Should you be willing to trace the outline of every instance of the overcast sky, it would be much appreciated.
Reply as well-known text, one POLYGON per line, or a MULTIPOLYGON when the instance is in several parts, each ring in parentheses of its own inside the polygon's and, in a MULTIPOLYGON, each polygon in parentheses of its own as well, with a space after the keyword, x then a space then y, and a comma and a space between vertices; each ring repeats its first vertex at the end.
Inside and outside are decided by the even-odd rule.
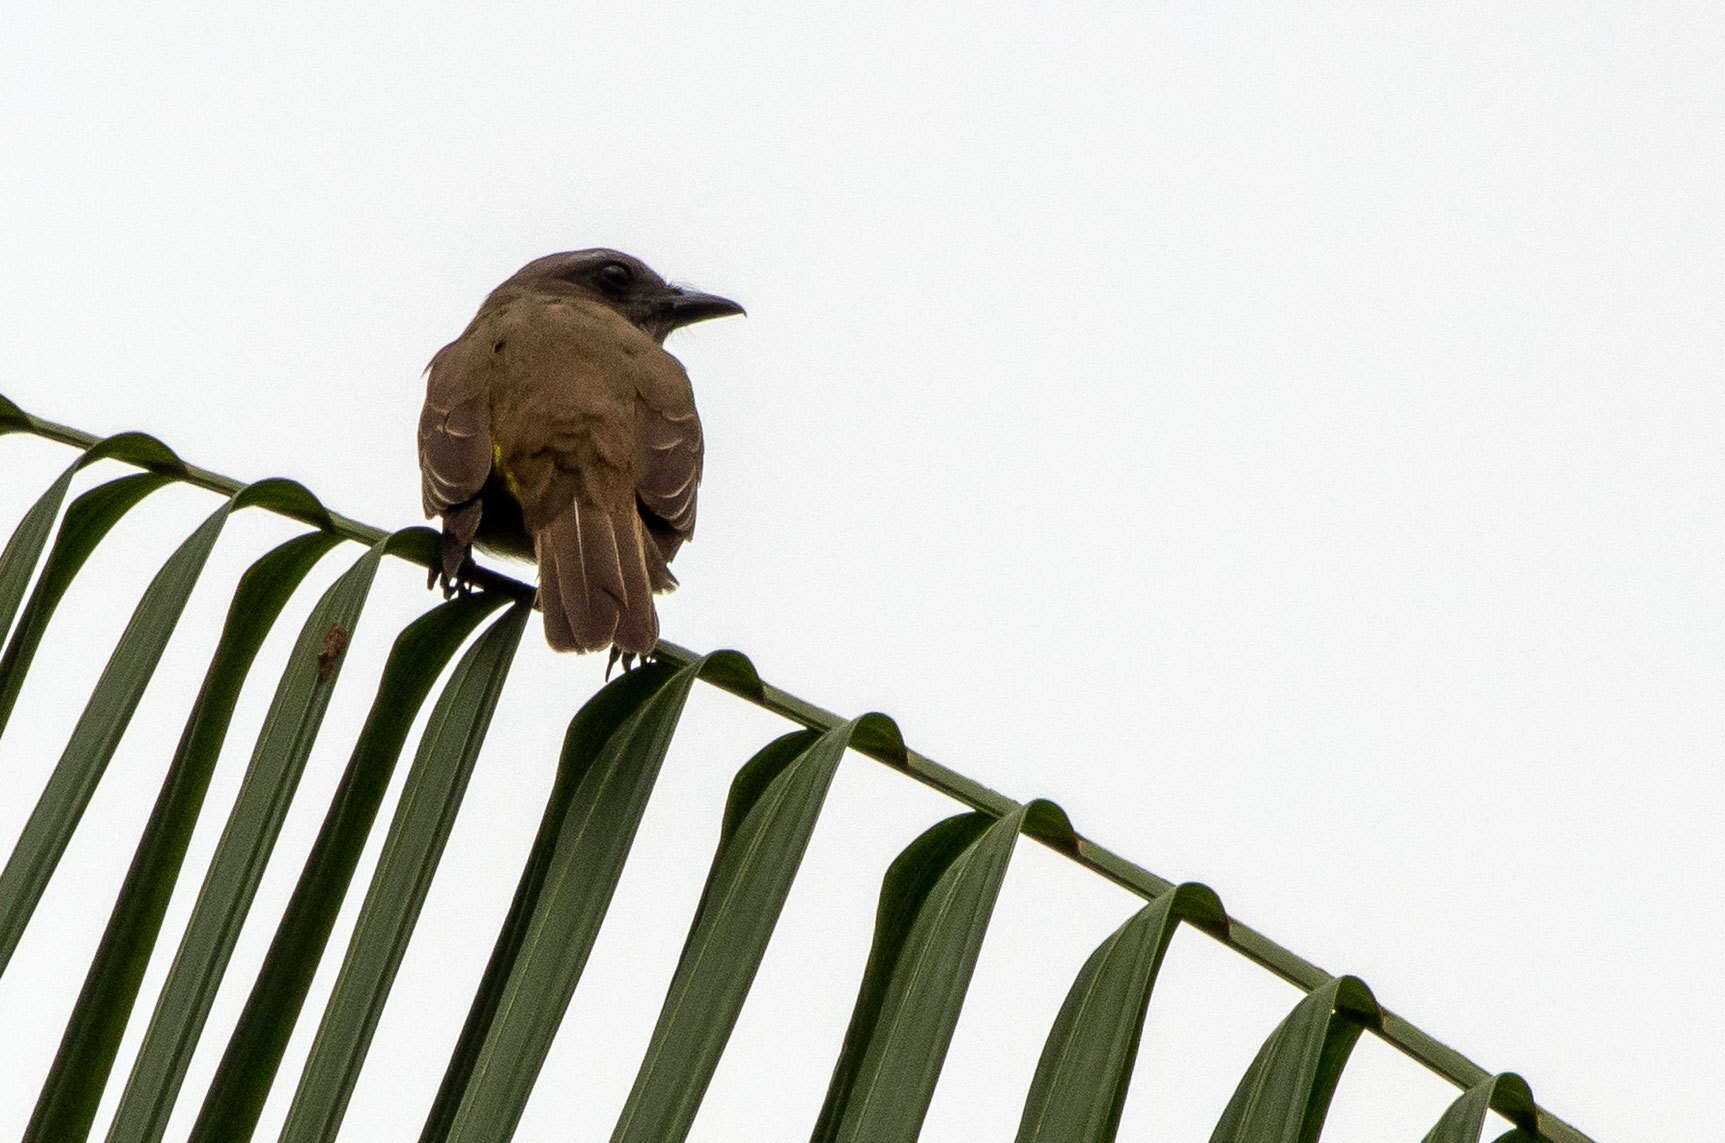
MULTIPOLYGON (((699 532, 661 609, 666 637, 694 648, 739 647, 771 681, 835 710, 893 714, 912 746, 1015 797, 1058 800, 1081 831, 1167 877, 1208 882, 1234 914, 1328 969, 1362 975, 1385 1004, 1490 1069, 1521 1071, 1543 1103, 1601 1140, 1705 1138, 1725 1116, 1721 802, 1725 436, 1722 204, 1725 14, 1708 4, 1339 5, 1226 3, 223 6, 13 3, 0 56, 0 391, 34 413, 99 432, 150 430, 195 463, 243 478, 297 477, 340 511, 392 529, 419 520, 413 436, 425 364, 498 281, 543 252, 611 244, 750 311, 675 334, 708 432, 699 532)), ((552 656, 533 625, 347 1122, 351 1139, 413 1139, 536 823, 566 718, 600 681, 600 661, 552 656)), ((718 1141, 806 1136, 854 997, 881 869, 917 831, 956 807, 858 758, 847 763, 694 1138, 718 1141)), ((718 695, 697 695, 613 911, 518 1137, 604 1139, 628 1089, 707 867, 730 774, 782 725, 718 695)), ((0 992, 0 1137, 21 1130, 105 916, 85 901, 116 887, 239 569, 285 527, 248 520, 233 527, 0 992)), ((1076 967, 1133 903, 1031 844, 1020 847, 924 1139, 1008 1139, 1047 1026, 1076 967)), ((1240 1073, 1296 992, 1201 937, 1179 937, 1155 997, 1122 1139, 1203 1141, 1240 1073)), ((1 751, 0 848, 9 848, 143 582, 214 500, 167 491, 127 520, 72 593, 1 751)), ((1453 1092, 1368 1036, 1342 1083, 1326 1140, 1419 1139, 1453 1092)), ((189 1082, 212 1068, 346 753, 339 735, 316 754, 189 1082)), ((432 600, 401 566, 381 576, 330 718, 356 726, 388 639, 432 600)), ((319 569, 243 706, 192 853, 207 859, 298 616, 357 548, 319 569)), ((63 448, 2 441, 4 529, 68 460, 63 448)))

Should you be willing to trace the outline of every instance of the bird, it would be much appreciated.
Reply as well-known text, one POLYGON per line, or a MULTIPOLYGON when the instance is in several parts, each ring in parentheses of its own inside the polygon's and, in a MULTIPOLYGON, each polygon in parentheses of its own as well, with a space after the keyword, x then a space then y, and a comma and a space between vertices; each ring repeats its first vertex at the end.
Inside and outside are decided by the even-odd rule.
POLYGON ((687 371, 662 345, 672 331, 693 323, 746 312, 730 299, 669 283, 638 258, 606 247, 549 254, 529 262, 489 293, 464 332, 432 357, 417 434, 423 506, 427 518, 442 517, 441 557, 428 579, 450 597, 471 587, 473 548, 538 564, 538 600, 547 642, 556 651, 588 652, 611 648, 607 675, 621 656, 625 670, 652 653, 660 628, 653 595, 678 585, 667 565, 693 535, 704 456, 703 435, 687 371))

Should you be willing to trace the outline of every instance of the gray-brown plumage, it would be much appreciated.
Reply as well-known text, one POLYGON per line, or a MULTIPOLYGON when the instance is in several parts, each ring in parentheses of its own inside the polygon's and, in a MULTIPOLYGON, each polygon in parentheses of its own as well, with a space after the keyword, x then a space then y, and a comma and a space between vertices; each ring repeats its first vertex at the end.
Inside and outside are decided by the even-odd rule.
POLYGON ((538 562, 545 635, 554 649, 646 656, 658 640, 658 621, 652 595, 677 585, 666 564, 693 533, 703 458, 702 434, 687 373, 661 345, 671 330, 699 320, 744 312, 734 301, 669 285, 641 261, 610 249, 590 249, 537 258, 491 292, 463 334, 432 358, 418 436, 425 513, 443 518, 443 564, 435 576, 451 592, 471 571, 471 546, 538 562))

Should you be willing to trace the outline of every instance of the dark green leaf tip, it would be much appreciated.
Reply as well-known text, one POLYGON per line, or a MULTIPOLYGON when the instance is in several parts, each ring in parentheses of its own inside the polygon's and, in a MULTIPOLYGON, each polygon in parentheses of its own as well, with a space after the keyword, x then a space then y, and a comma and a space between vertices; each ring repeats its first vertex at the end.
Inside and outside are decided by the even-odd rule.
POLYGON ((392 534, 387 541, 390 554, 430 566, 435 565, 441 557, 439 532, 421 525, 404 528, 392 534))
POLYGON ((764 695, 764 686, 752 662, 741 652, 729 649, 713 651, 698 660, 690 666, 702 680, 729 692, 758 702, 764 695))
POLYGON ((130 463, 145 469, 178 478, 183 478, 187 470, 185 463, 170 447, 151 435, 139 432, 126 432, 109 437, 93 445, 85 452, 85 463, 106 457, 130 463))
POLYGON ((1045 843, 1059 852, 1076 857, 1078 850, 1078 837, 1066 813, 1057 803, 1044 799, 1034 799, 1025 806, 1022 829, 1023 833, 1045 843))
POLYGON ((877 712, 869 712, 854 720, 850 743, 851 748, 902 769, 908 764, 908 752, 898 725, 887 715, 877 712))
POLYGON ((1492 1077, 1492 1091, 1489 1106, 1519 1127, 1530 1132, 1537 1132, 1537 1110, 1530 1086, 1518 1073, 1506 1072, 1492 1077))
POLYGON ((1375 1028, 1381 1025, 1382 1011, 1369 987, 1359 978, 1348 974, 1334 979, 1334 1010, 1363 1026, 1375 1028))
POLYGON ((298 482, 285 478, 267 478, 248 485, 234 497, 236 506, 260 506, 325 531, 334 531, 335 525, 333 517, 317 496, 298 482))
POLYGON ((1170 907, 1180 919, 1214 935, 1225 936, 1228 928, 1228 919, 1223 905, 1218 895, 1205 884, 1194 882, 1186 882, 1176 886, 1171 892, 1175 895, 1170 907))

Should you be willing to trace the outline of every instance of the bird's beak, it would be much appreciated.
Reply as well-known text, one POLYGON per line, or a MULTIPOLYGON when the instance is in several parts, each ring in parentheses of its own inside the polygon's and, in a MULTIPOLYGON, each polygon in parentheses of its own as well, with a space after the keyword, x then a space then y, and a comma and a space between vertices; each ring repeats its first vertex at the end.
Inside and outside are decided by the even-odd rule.
POLYGON ((719 296, 679 287, 671 287, 671 293, 664 304, 670 316, 672 329, 714 318, 736 315, 745 315, 746 311, 740 304, 719 296))

